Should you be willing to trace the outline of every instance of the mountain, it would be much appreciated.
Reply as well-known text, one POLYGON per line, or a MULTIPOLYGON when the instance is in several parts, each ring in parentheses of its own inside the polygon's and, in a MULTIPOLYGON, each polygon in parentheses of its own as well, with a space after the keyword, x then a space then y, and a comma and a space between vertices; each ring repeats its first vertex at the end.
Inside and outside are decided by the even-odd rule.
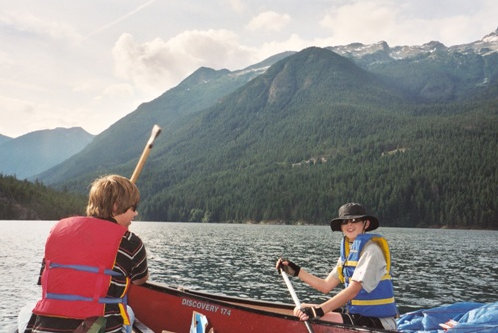
POLYGON ((497 157, 496 128, 496 102, 464 105, 429 106, 410 99, 379 77, 360 68, 350 61, 324 49, 310 48, 276 63, 268 71, 225 98, 224 102, 201 112, 172 134, 172 138, 157 146, 149 175, 143 181, 142 189, 149 200, 142 207, 143 214, 153 220, 213 220, 217 221, 266 220, 303 221, 322 223, 335 214, 338 206, 348 200, 357 200, 377 209, 388 225, 407 226, 444 223, 463 225, 471 224, 490 225, 497 217, 496 203, 491 199, 484 199, 487 212, 477 210, 474 200, 482 193, 497 191, 486 181, 494 182, 492 161, 497 157), (469 182, 468 175, 475 174, 478 169, 475 182, 469 182), (484 160, 491 164, 482 168, 484 160), (450 214, 453 221, 445 221, 450 214))
POLYGON ((457 100, 478 93, 486 93, 496 96, 497 90, 485 91, 484 89, 498 82, 498 30, 485 36, 481 40, 466 44, 447 47, 442 43, 434 41, 418 46, 401 46, 391 47, 385 42, 368 45, 357 43, 341 46, 330 47, 329 49, 353 60, 364 69, 379 74, 404 89, 408 93, 422 101, 437 102, 444 102, 457 100))
MULTIPOLYGON (((387 60, 382 66, 365 58, 345 57, 326 49, 312 47, 297 53, 286 54, 267 69, 236 83, 225 85, 233 73, 202 68, 155 100, 144 104, 100 135, 80 153, 39 176, 41 180, 54 186, 84 193, 90 180, 104 172, 131 175, 154 122, 163 128, 138 182, 142 195, 140 218, 145 220, 174 221, 270 221, 325 223, 345 201, 360 201, 376 213, 387 226, 438 226, 496 228, 498 216, 496 185, 498 101, 492 93, 498 85, 493 78, 478 86, 466 82, 447 96, 424 95, 417 84, 430 82, 434 74, 429 69, 439 63, 441 72, 447 72, 446 64, 454 60, 432 62, 420 52, 419 58, 387 60), (412 81, 413 68, 420 68, 417 81, 412 81)), ((473 72, 469 62, 463 61, 462 66, 473 72)))
MULTIPOLYGON (((219 102, 222 98, 245 84, 265 71, 270 65, 283 58, 287 57, 289 53, 282 53, 271 57, 259 63, 238 71, 216 70, 204 67, 200 68, 184 80, 177 86, 169 90, 157 98, 141 105, 135 111, 121 119, 95 138, 83 151, 62 164, 44 172, 38 176, 46 183, 50 184, 70 179, 65 185, 71 188, 74 183, 77 188, 80 181, 85 181, 98 174, 121 165, 127 170, 131 169, 136 157, 140 154, 154 124, 159 123, 163 130, 163 137, 168 135, 178 127, 177 122, 181 122, 184 117, 188 116, 219 102)), ((116 169, 120 172, 127 174, 123 169, 116 169)))
POLYGON ((56 165, 82 150, 93 138, 94 136, 90 134, 81 128, 77 127, 68 129, 62 128, 58 128, 51 130, 43 130, 32 132, 14 139, 7 140, 0 144, 0 173, 7 175, 14 175, 19 179, 29 178, 56 165))
POLYGON ((0 145, 7 141, 11 140, 12 138, 0 134, 0 145))

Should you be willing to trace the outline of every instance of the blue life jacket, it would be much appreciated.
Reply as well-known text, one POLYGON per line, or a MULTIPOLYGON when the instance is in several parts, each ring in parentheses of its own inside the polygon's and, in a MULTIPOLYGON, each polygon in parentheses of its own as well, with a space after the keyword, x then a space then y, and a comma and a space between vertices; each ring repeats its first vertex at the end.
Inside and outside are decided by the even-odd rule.
POLYGON ((339 278, 347 287, 360 258, 362 250, 368 241, 373 241, 380 247, 386 260, 387 268, 387 272, 382 278, 376 288, 369 293, 362 288, 356 297, 348 302, 346 306, 348 313, 353 314, 359 314, 370 317, 391 317, 396 316, 398 312, 394 298, 393 286, 390 273, 390 254, 387 242, 381 235, 375 234, 362 234, 357 236, 350 248, 343 237, 341 245, 341 258, 342 266, 338 266, 338 272, 339 278))

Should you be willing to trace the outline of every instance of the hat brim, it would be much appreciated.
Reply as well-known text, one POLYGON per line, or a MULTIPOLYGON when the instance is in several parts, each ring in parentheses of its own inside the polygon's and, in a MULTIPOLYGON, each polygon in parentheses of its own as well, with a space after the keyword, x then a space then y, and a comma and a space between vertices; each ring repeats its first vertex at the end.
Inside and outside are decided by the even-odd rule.
POLYGON ((379 227, 379 223, 377 218, 373 216, 367 215, 348 215, 350 216, 346 216, 339 218, 331 219, 330 224, 332 231, 341 231, 341 224, 343 220, 358 219, 366 219, 370 220, 370 222, 369 227, 364 231, 371 231, 376 229, 379 227))

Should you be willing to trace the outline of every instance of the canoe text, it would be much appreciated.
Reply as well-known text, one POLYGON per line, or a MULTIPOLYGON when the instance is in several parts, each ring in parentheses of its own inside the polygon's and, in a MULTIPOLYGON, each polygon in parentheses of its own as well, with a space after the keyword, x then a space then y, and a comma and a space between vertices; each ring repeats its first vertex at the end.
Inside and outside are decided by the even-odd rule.
POLYGON ((182 305, 210 312, 217 313, 221 313, 221 314, 226 316, 230 316, 231 312, 232 311, 228 308, 223 307, 205 302, 186 298, 182 298, 182 305))

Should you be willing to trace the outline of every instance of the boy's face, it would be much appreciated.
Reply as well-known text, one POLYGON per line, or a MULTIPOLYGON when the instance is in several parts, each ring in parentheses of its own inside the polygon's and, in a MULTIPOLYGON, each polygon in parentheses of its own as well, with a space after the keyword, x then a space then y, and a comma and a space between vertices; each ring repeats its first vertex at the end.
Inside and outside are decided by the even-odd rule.
POLYGON ((114 218, 117 222, 120 225, 128 229, 128 228, 131 224, 131 220, 132 221, 134 217, 138 215, 138 213, 134 207, 129 207, 128 210, 121 214, 117 215, 114 216, 114 218))
POLYGON ((369 220, 357 221, 350 220, 346 220, 342 222, 341 226, 341 230, 346 237, 351 241, 354 241, 357 236, 363 233, 365 229, 367 229, 370 223, 370 221, 369 220))

